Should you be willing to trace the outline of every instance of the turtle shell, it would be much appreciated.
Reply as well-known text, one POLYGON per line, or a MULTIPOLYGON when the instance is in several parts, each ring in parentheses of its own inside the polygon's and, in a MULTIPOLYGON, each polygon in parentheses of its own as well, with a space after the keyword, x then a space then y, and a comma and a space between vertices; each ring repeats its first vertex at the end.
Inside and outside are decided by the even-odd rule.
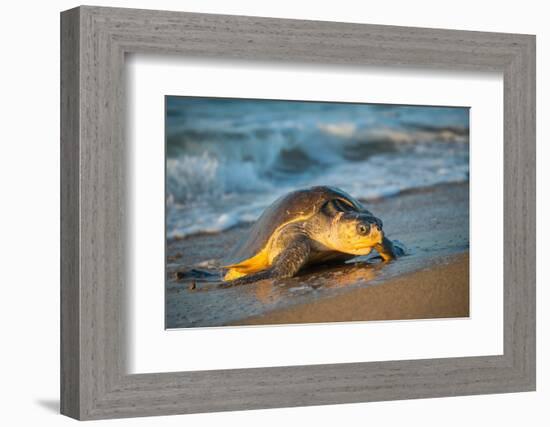
POLYGON ((265 247, 276 230, 289 223, 306 220, 316 214, 327 201, 336 199, 344 202, 358 211, 368 212, 358 201, 343 191, 333 187, 319 186, 306 189, 294 191, 281 197, 274 202, 265 210, 252 227, 245 238, 236 246, 225 262, 226 268, 237 266, 260 253, 265 247))

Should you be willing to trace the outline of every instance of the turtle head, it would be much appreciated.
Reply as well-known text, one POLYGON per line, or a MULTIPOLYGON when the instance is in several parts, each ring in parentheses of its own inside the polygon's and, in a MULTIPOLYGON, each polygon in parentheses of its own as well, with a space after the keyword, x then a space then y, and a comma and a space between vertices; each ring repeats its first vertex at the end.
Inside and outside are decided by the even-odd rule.
POLYGON ((369 213, 351 212, 340 212, 334 216, 330 224, 329 237, 329 243, 331 248, 338 251, 355 255, 367 255, 375 245, 380 244, 383 238, 382 221, 369 213))
POLYGON ((314 233, 320 242, 331 250, 353 255, 365 255, 369 254, 372 248, 381 243, 384 236, 382 229, 382 221, 358 203, 351 200, 339 198, 327 201, 320 209, 319 224, 314 233))

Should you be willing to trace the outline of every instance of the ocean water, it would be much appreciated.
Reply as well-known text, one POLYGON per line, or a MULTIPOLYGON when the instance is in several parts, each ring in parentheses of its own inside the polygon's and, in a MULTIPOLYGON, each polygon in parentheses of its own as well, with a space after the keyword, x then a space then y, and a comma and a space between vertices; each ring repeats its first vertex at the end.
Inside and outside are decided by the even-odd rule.
POLYGON ((180 97, 166 97, 166 172, 167 238, 181 238, 200 233, 215 233, 243 223, 254 221, 269 204, 286 192, 315 185, 329 185, 341 188, 357 198, 366 200, 393 196, 401 192, 446 183, 466 182, 469 178, 469 109, 465 108, 257 100, 180 97))

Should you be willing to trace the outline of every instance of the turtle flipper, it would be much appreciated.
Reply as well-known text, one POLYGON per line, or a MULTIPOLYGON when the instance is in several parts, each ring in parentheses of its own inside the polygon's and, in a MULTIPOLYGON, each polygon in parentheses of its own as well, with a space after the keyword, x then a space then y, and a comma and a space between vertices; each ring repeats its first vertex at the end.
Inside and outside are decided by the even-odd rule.
POLYGON ((393 260, 394 259, 405 254, 404 249, 398 245, 394 244, 392 241, 385 237, 382 240, 382 242, 374 247, 383 259, 385 261, 393 260))
POLYGON ((293 277, 306 263, 309 257, 311 249, 307 238, 299 238, 294 240, 275 258, 271 267, 262 271, 244 276, 227 282, 221 285, 221 287, 229 287, 242 285, 252 283, 260 280, 271 279, 280 279, 293 277))

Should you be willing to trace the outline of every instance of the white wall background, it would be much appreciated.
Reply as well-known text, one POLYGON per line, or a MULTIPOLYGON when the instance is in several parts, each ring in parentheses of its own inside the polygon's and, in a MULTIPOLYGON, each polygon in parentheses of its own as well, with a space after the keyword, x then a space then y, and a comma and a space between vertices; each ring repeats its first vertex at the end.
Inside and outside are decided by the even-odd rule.
MULTIPOLYGON (((0 417, 2 425, 20 425, 63 426, 74 422, 58 414, 59 349, 59 11, 76 6, 79 2, 58 0, 49 2, 29 1, 3 3, 1 24, 2 56, 0 87, 0 182, 2 206, 0 213, 0 247, 2 296, 0 309, 2 336, 0 390, 2 406, 0 417)), ((545 361, 549 356, 550 292, 545 287, 550 275, 542 269, 550 253, 543 243, 550 237, 544 219, 550 217, 548 195, 549 168, 543 166, 550 161, 548 148, 549 126, 545 120, 550 114, 547 77, 550 73, 550 30, 545 2, 533 0, 513 1, 478 1, 464 0, 452 2, 430 1, 313 1, 196 0, 118 1, 94 1, 98 5, 339 21, 537 34, 538 76, 538 235, 538 392, 528 393, 358 404, 108 421, 110 425, 124 426, 167 425, 210 426, 295 425, 299 423, 314 423, 320 426, 355 425, 460 426, 487 423, 498 426, 541 426, 550 424, 550 371, 545 361)))

